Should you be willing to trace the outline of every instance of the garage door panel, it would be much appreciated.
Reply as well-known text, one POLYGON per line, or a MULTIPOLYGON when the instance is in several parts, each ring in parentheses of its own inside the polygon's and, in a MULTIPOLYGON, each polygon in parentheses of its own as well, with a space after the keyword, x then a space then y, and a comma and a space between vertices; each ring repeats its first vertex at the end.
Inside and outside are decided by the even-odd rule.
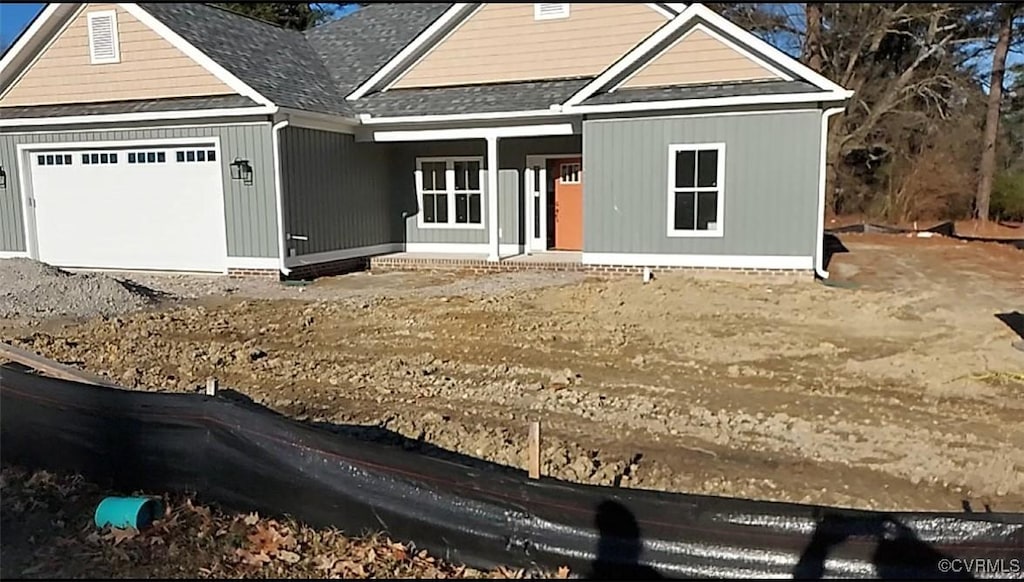
POLYGON ((177 152, 201 150, 215 151, 214 146, 198 148, 136 148, 98 151, 54 152, 53 157, 70 155, 71 164, 39 163, 38 155, 33 156, 33 186, 39 260, 62 266, 126 269, 221 271, 225 268, 226 245, 220 165, 216 162, 177 162, 177 152))

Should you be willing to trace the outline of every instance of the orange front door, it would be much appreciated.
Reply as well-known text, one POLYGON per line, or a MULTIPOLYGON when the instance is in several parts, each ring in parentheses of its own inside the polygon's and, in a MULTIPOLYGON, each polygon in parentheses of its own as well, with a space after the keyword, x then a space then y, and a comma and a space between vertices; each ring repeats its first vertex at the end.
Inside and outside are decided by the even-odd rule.
POLYGON ((549 171, 554 178, 554 248, 560 250, 582 250, 583 195, 582 182, 582 162, 581 158, 552 159, 549 171))

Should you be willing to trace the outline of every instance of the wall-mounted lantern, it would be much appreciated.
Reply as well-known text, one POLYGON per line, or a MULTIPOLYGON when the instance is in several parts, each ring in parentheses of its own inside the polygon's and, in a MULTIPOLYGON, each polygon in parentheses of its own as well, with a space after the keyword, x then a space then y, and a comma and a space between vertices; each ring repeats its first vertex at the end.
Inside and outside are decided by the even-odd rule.
POLYGON ((6 189, 7 185, 7 177, 5 172, 2 166, 0 166, 0 189, 6 189))
POLYGON ((244 185, 253 185, 253 170, 248 160, 236 158, 230 165, 231 178, 234 180, 242 180, 244 185))

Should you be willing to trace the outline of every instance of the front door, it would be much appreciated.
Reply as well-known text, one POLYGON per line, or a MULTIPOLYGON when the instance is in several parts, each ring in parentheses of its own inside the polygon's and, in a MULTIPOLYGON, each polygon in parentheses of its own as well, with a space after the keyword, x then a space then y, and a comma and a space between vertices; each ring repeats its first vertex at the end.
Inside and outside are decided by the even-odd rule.
POLYGON ((553 215, 554 238, 552 247, 558 250, 582 250, 583 235, 582 230, 583 219, 582 158, 551 159, 548 166, 548 174, 554 178, 553 215))

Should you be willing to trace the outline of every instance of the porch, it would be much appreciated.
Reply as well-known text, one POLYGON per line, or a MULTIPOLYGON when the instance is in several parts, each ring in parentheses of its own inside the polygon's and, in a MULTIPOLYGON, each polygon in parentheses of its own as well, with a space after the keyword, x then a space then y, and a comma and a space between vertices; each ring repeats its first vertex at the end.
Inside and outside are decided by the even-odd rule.
POLYGON ((518 254, 504 257, 498 262, 490 260, 487 253, 412 252, 401 252, 377 256, 370 259, 370 270, 461 270, 477 272, 528 271, 592 271, 594 266, 583 265, 582 253, 574 251, 545 251, 528 254, 518 254))

